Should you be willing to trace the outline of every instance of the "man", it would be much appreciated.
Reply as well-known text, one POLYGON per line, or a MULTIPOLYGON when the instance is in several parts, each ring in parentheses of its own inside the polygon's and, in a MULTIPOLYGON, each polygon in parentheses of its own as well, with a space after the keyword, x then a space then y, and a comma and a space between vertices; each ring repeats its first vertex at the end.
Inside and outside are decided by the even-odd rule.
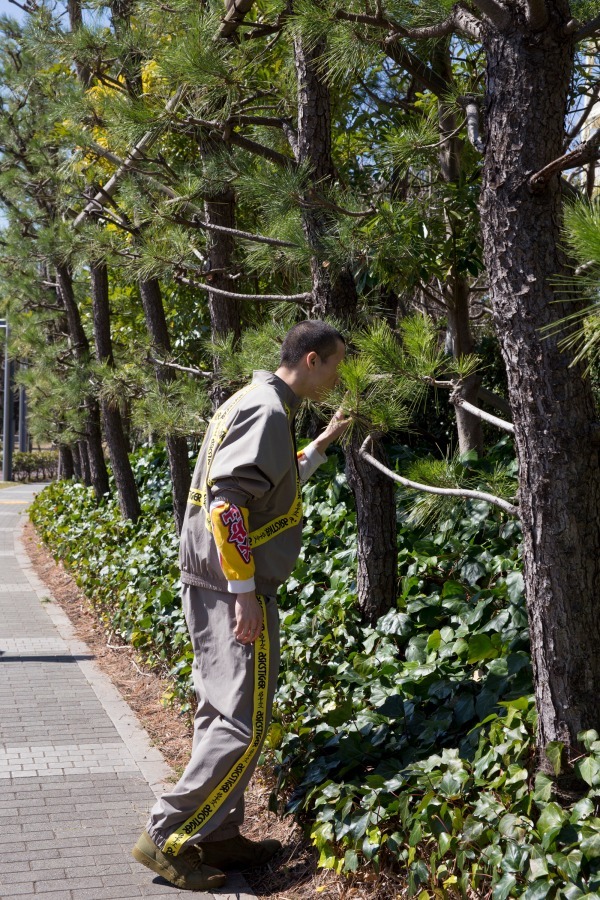
POLYGON ((282 344, 280 365, 275 373, 256 371, 251 383, 223 403, 210 422, 195 468, 181 539, 180 559, 184 610, 194 649, 194 683, 198 699, 191 759, 178 783, 157 802, 151 812, 147 828, 132 851, 134 858, 182 889, 209 890, 224 884, 224 870, 264 864, 282 846, 275 840, 253 842, 239 834, 244 815, 243 794, 256 765, 269 723, 279 664, 279 623, 275 594, 294 567, 301 546, 302 506, 299 482, 306 480, 325 459, 324 451, 349 425, 338 411, 322 434, 298 455, 295 449, 293 418, 303 398, 319 401, 338 383, 338 367, 345 354, 345 340, 337 330, 321 321, 304 321, 290 329, 282 344))

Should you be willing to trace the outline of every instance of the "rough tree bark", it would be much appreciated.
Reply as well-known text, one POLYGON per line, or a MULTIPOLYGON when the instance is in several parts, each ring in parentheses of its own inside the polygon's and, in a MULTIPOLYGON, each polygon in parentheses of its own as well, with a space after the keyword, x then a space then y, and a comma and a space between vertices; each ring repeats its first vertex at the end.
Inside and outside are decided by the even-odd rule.
MULTIPOLYGON (((302 214, 303 226, 311 252, 312 294, 312 315, 316 318, 332 316, 350 325, 357 314, 357 292, 353 276, 348 266, 333 272, 324 253, 323 239, 331 223, 328 214, 315 203, 313 191, 322 190, 335 176, 331 145, 331 114, 330 93, 320 62, 325 52, 325 40, 308 49, 300 33, 294 36, 294 54, 297 82, 298 116, 294 152, 298 163, 309 165, 312 185, 308 192, 302 214)), ((346 459, 346 474, 355 499, 357 515, 358 546, 357 589, 359 607, 366 621, 373 622, 394 603, 397 566, 395 495, 393 484, 358 456, 358 445, 348 448, 346 459)), ((374 441, 373 455, 381 456, 383 452, 379 442, 374 441)))
MULTIPOLYGON (((141 516, 141 511, 136 483, 129 459, 127 443, 119 407, 106 400, 101 400, 101 408, 105 434, 117 490, 119 504, 123 517, 135 522, 141 516)), ((98 361, 114 369, 114 360, 110 327, 110 314, 108 272, 105 264, 99 263, 90 265, 90 275, 93 315, 95 348, 98 361)))
MULTIPOLYGON (((87 484, 85 456, 89 462, 89 475, 98 501, 109 492, 109 480, 103 452, 99 403, 92 393, 87 393, 84 400, 86 412, 86 445, 87 453, 83 454, 82 442, 80 442, 80 450, 82 473, 85 482, 87 484)), ((61 264, 56 267, 58 288, 65 310, 73 354, 84 371, 89 367, 90 355, 89 342, 82 325, 80 313, 74 296, 71 270, 67 264, 61 264)))
MULTIPOLYGON (((235 246, 233 237, 227 233, 209 231, 207 235, 207 270, 206 279, 214 288, 232 291, 232 283, 229 277, 232 273, 232 263, 235 246)), ((241 334, 240 312, 241 308, 240 301, 222 297, 209 291, 208 296, 208 305, 211 327, 211 339, 215 340, 232 335, 236 343, 239 339, 241 334)), ((235 192, 229 188, 206 199, 204 204, 205 218, 209 224, 235 228, 235 192)), ((214 409, 220 406, 232 392, 224 385, 216 380, 211 390, 211 398, 214 409)), ((218 355, 214 355, 213 370, 218 375, 220 365, 218 355)), ((205 145, 199 149, 204 160, 210 151, 205 145)))
POLYGON ((356 314, 357 296, 354 278, 348 267, 344 267, 338 272, 333 271, 325 254, 323 238, 330 223, 328 213, 318 205, 311 193, 324 188, 334 177, 335 173, 331 150, 331 109, 329 88, 323 74, 319 69, 319 61, 323 56, 326 44, 324 40, 319 41, 313 48, 307 48, 301 34, 294 36, 294 55, 297 83, 298 116, 296 141, 293 150, 298 162, 310 166, 312 187, 307 194, 302 212, 303 227, 311 252, 312 296, 312 312, 315 317, 335 317, 345 321, 351 320, 356 314))
POLYGON ((81 479, 87 488, 92 486, 91 468, 89 459, 88 446, 86 439, 78 441, 78 455, 80 467, 81 479))
POLYGON ((555 339, 542 333, 543 328, 574 310, 557 285, 557 276, 568 271, 561 247, 561 200, 558 176, 535 194, 528 185, 530 175, 562 155, 567 96, 575 48, 563 29, 571 17, 567 0, 548 0, 549 23, 537 33, 515 18, 502 34, 486 26, 483 43, 487 52, 487 83, 485 103, 486 146, 481 203, 483 242, 497 332, 507 370, 519 466, 519 498, 524 540, 524 569, 539 720, 539 746, 542 750, 550 740, 564 741, 570 759, 577 755, 577 731, 600 726, 598 691, 600 687, 600 618, 597 607, 597 592, 600 581, 600 469, 597 447, 590 436, 596 415, 590 383, 555 339))
MULTIPOLYGON (((184 436, 171 434, 165 436, 172 486, 174 514, 177 534, 180 534, 184 518, 191 479, 187 442, 184 436)), ((171 343, 166 321, 159 282, 155 279, 139 282, 140 293, 147 327, 152 343, 160 358, 169 357, 171 350, 171 343)), ((164 384, 171 382, 175 377, 174 373, 166 367, 157 365, 155 369, 157 381, 164 384)))
MULTIPOLYGON (((388 477, 380 473, 359 455, 362 438, 353 441, 346 451, 346 473, 355 498, 358 522, 360 513, 363 521, 357 531, 357 585, 360 608, 365 621, 372 624, 393 605, 396 596, 397 578, 397 555, 395 485, 388 477)), ((384 464, 389 465, 379 441, 374 438, 369 452, 384 464)))
POLYGON ((72 450, 70 446, 65 444, 59 444, 58 449, 58 479, 67 480, 74 478, 74 460, 72 450))
POLYGON ((81 461, 80 448, 80 442, 75 442, 72 447, 73 467, 74 477, 77 482, 83 482, 83 474, 81 461))

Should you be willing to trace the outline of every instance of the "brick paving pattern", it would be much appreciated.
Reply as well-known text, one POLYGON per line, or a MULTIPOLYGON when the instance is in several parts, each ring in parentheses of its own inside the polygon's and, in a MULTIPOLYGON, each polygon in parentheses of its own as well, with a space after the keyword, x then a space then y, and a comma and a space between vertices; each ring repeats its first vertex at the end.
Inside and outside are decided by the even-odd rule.
MULTIPOLYGON (((0 754, 0 900, 35 898, 54 900, 127 900, 134 898, 190 898, 190 892, 178 890, 135 862, 130 854, 167 769, 158 751, 149 747, 148 739, 129 709, 94 664, 87 646, 69 637, 65 618, 29 569, 17 538, 22 515, 38 487, 20 486, 0 490, 0 754)), ((214 895, 249 900, 253 896, 240 876, 231 876, 226 887, 214 895)), ((211 894, 198 894, 210 900, 211 894)))

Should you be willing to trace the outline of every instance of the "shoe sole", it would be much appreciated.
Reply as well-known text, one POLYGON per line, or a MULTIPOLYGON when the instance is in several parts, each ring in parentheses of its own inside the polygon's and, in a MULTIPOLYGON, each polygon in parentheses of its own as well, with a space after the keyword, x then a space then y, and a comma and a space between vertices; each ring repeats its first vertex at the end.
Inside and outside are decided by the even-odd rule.
POLYGON ((218 887, 223 886, 226 880, 224 875, 222 879, 216 878, 204 887, 191 887, 182 879, 174 880, 160 863, 153 858, 143 853, 137 846, 132 849, 132 855, 136 861, 147 867, 170 883, 184 890, 202 892, 206 892, 218 887))

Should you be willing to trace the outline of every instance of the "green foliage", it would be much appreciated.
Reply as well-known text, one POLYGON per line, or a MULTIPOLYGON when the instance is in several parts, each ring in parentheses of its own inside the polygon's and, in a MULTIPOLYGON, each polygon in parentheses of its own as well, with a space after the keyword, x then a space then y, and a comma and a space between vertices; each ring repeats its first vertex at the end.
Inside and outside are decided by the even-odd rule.
POLYGON ((35 451, 29 452, 15 451, 13 455, 13 476, 16 481, 41 481, 50 480, 56 478, 58 469, 58 452, 52 451, 35 451))
POLYGON ((578 201, 565 209, 565 235, 570 248, 582 267, 582 271, 569 283, 561 285, 559 289, 564 294, 578 292, 573 299, 574 310, 551 330, 563 334, 562 342, 565 347, 575 348, 575 362, 584 361, 593 367, 597 366, 600 356, 600 277, 600 200, 597 198, 591 201, 578 201))
POLYGON ((545 775, 534 776, 535 712, 532 699, 527 624, 518 551, 519 527, 475 503, 428 535, 404 523, 399 530, 401 591, 396 605, 372 628, 362 626, 356 611, 353 569, 354 548, 347 538, 354 525, 346 483, 330 464, 305 491, 307 526, 305 544, 296 571, 281 595, 283 643, 282 675, 270 737, 271 753, 279 767, 279 793, 271 802, 302 818, 319 853, 319 865, 350 873, 370 867, 391 866, 408 885, 410 895, 433 896, 487 894, 491 886, 494 898, 564 896, 581 897, 599 890, 600 878, 597 849, 600 832, 597 804, 600 750, 597 734, 589 733, 579 772, 585 799, 564 810, 553 797, 553 782, 545 775))
MULTIPOLYGON (((429 534, 413 526, 399 508, 399 592, 397 603, 372 627, 363 626, 355 600, 356 523, 349 490, 334 454, 304 490, 305 520, 304 546, 293 576, 281 591, 282 668, 266 755, 277 766, 278 784, 270 805, 298 816, 319 853, 319 865, 350 874, 384 866, 398 874, 414 896, 472 896, 492 893, 493 898, 592 897, 600 890, 600 740, 593 730, 579 736, 584 752, 574 768, 581 785, 581 800, 564 807, 558 802, 551 777, 535 773, 535 725, 526 615, 520 569, 518 524, 476 502, 457 508, 429 534)), ((58 483, 44 490, 32 506, 32 519, 57 558, 63 559, 112 631, 134 646, 146 663, 170 674, 173 686, 164 699, 175 697, 191 710, 191 651, 179 599, 176 538, 169 513, 170 499, 164 452, 145 448, 133 461, 145 515, 136 526, 121 520, 115 502, 97 508, 90 490, 73 483, 58 483)), ((563 764, 561 746, 549 746, 549 756, 556 772, 563 764)), ((498 448, 496 464, 510 465, 507 449, 498 448)))
POLYGON ((192 653, 180 601, 178 557, 178 542, 173 522, 170 486, 164 449, 144 448, 135 455, 133 464, 143 515, 138 524, 122 520, 116 499, 97 506, 92 490, 78 483, 59 482, 50 486, 38 495, 31 508, 31 519, 56 558, 62 560, 97 611, 108 630, 135 648, 145 663, 174 678, 174 692, 186 709, 189 705, 191 688, 190 680, 192 653))

